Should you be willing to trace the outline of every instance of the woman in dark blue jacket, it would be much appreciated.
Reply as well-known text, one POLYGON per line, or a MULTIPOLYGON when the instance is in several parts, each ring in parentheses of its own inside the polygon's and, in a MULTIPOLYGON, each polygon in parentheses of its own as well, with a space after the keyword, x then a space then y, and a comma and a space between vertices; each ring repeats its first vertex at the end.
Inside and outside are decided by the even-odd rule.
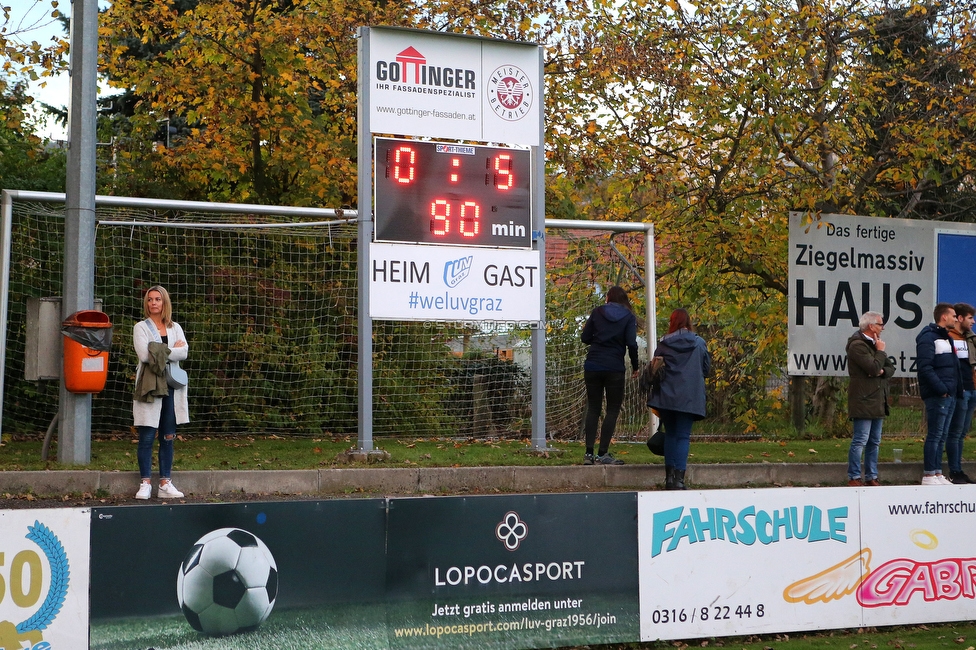
POLYGON ((694 421, 704 418, 706 413, 705 378, 711 374, 711 359, 704 340, 693 332, 688 312, 684 309, 678 309, 671 313, 668 333, 660 341, 653 355, 664 359, 665 368, 662 381, 652 390, 647 405, 657 410, 665 430, 665 460, 666 476, 665 489, 685 490, 684 479, 689 451, 691 430, 694 421))
POLYGON ((629 352, 633 372, 635 377, 638 369, 638 351, 636 339, 637 322, 626 293, 620 286, 614 286, 608 291, 605 304, 593 310, 583 327, 581 341, 589 346, 584 366, 584 379, 587 397, 587 407, 584 428, 586 450, 583 465, 603 464, 620 466, 623 462, 613 457, 608 451, 624 396, 625 378, 626 371, 624 363, 625 353, 629 352), (606 394, 607 408, 601 429, 599 452, 594 456, 594 447, 597 425, 602 409, 604 394, 606 394))

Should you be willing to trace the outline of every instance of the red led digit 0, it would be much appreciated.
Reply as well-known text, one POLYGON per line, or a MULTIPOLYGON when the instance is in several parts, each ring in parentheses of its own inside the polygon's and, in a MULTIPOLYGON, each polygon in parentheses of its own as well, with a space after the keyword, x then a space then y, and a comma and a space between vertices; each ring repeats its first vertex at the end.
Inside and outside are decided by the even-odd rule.
POLYGON ((475 201, 465 201, 460 208, 460 223, 459 232, 464 237, 474 237, 478 235, 480 228, 480 207, 475 201))
POLYGON ((500 154, 494 158, 494 184, 497 189, 504 191, 511 189, 514 185, 513 162, 511 155, 507 154, 500 154))
POLYGON ((407 184, 412 182, 415 178, 416 172, 415 167, 416 157, 416 153, 412 147, 404 145, 396 148, 394 155, 394 179, 401 184, 407 184))
MULTIPOLYGON (((451 183, 457 183, 460 179, 460 175, 458 171, 454 171, 449 174, 449 179, 451 183)), ((461 164, 461 160, 458 158, 452 158, 451 163, 451 168, 454 170, 460 170, 461 164)))
POLYGON ((430 203, 430 215, 432 218, 430 222, 430 230, 433 235, 440 236, 447 235, 450 231, 450 225, 451 207, 447 200, 441 199, 437 199, 430 203))

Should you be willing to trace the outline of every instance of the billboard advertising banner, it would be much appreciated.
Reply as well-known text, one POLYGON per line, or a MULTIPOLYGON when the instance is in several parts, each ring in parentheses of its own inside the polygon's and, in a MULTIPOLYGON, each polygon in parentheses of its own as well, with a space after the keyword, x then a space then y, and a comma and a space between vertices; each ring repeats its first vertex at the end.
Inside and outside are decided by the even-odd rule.
POLYGON ((693 492, 645 492, 639 494, 641 641, 695 638, 860 626, 861 612, 853 592, 863 573, 858 520, 858 489, 809 489, 725 490, 693 492))
POLYGON ((377 648, 525 648, 636 640, 639 628, 638 606, 636 493, 615 494, 378 499, 177 506, 96 508, 93 512, 92 555, 91 648, 99 650, 254 648, 377 648))
POLYGON ((91 649, 130 650, 134 648, 231 649, 258 648, 385 648, 384 584, 385 499, 97 508, 92 512, 91 649))
POLYGON ((389 639, 391 648, 517 648, 548 647, 632 641, 638 637, 637 506, 635 493, 605 494, 533 495, 464 498, 390 499, 387 574, 389 639))
POLYGON ((398 498, 0 511, 0 648, 22 650, 153 648, 191 650, 290 648, 316 649, 533 648, 781 633, 812 630, 970 620, 976 593, 976 560, 970 538, 976 522, 976 500, 964 486, 893 487, 732 490, 398 498))
POLYGON ((847 376, 846 341, 857 328, 860 315, 867 311, 879 312, 884 316, 886 351, 896 366, 896 376, 914 375, 915 337, 923 327, 932 322, 935 302, 976 304, 976 273, 967 262, 976 252, 976 225, 828 214, 818 215, 796 212, 790 214, 789 243, 789 375, 847 376))
POLYGON ((976 524, 976 496, 967 486, 943 486, 934 492, 930 486, 905 486, 863 491, 861 497, 861 525, 863 550, 871 570, 856 592, 857 599, 864 609, 864 625, 873 626, 913 624, 930 622, 971 620, 976 592, 976 550, 972 539, 976 524))
POLYGON ((7 650, 71 650, 87 647, 88 637, 89 509, 52 509, 48 510, 0 510, 0 648, 7 650))

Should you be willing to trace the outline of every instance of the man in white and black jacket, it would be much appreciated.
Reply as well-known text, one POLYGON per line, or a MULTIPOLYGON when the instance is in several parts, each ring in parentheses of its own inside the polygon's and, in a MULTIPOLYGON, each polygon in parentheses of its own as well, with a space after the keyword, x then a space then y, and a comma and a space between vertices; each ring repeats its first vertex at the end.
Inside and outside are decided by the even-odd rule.
POLYGON ((924 468, 921 485, 950 485, 950 481, 942 475, 942 456, 957 397, 961 394, 962 385, 959 366, 948 330, 956 325, 956 313, 952 304, 940 303, 935 306, 934 315, 935 322, 926 326, 916 337, 916 357, 919 388, 926 410, 927 433, 923 448, 924 468))

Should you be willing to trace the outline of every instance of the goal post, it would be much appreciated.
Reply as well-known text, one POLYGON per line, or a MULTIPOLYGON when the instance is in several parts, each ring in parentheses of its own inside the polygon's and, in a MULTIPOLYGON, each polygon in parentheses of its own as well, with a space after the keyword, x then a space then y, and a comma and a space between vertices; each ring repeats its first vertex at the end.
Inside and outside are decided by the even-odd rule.
MULTIPOLYGON (((95 294, 116 327, 106 390, 92 399, 94 434, 131 436, 132 326, 142 318, 141 292, 157 283, 173 290, 175 318, 186 328, 191 353, 184 365, 190 373, 191 422, 180 430, 199 435, 281 434, 342 437, 358 444, 357 320, 361 304, 355 267, 358 234, 355 211, 104 197, 96 197, 95 294)), ((377 436, 508 437, 578 440, 585 406, 581 367, 585 349, 578 337, 583 321, 611 284, 624 284, 647 325, 649 340, 654 341, 653 230, 649 224, 546 220, 547 278, 545 330, 522 323, 376 321, 372 330, 372 423, 377 436), (533 429, 529 390, 534 377, 545 390, 544 430, 533 429), (534 332, 546 346, 545 363, 540 373, 531 364, 534 332)), ((56 382, 32 381, 25 378, 26 299, 60 296, 63 265, 64 194, 4 191, 1 230, 3 284, 0 288, 0 347, 3 433, 38 434, 47 428, 57 409, 56 382)), ((618 427, 619 437, 635 436, 646 429, 648 412, 630 389, 618 427)))

